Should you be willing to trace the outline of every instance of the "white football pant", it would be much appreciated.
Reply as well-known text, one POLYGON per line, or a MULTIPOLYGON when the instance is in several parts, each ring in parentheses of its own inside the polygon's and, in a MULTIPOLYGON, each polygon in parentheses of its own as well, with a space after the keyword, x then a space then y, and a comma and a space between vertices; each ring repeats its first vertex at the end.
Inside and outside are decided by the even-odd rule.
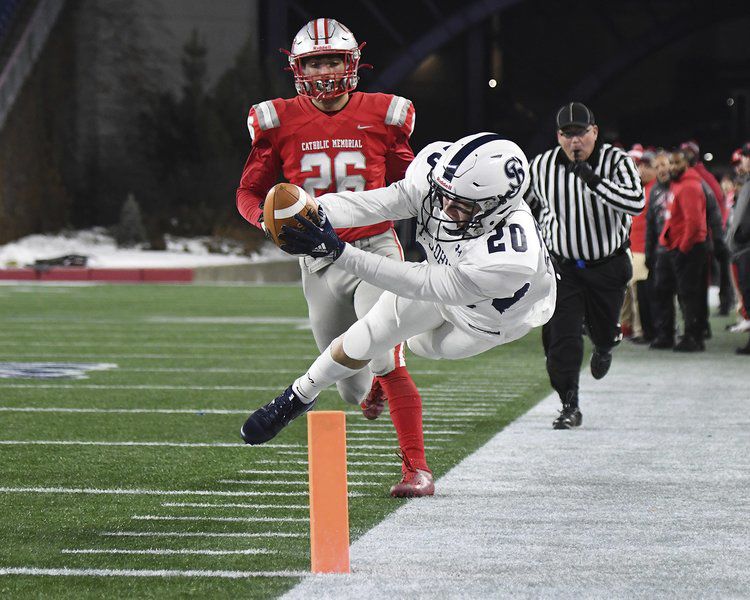
MULTIPOLYGON (((312 331, 318 348, 321 352, 336 338, 346 331, 359 319, 365 316, 376 303, 383 292, 378 288, 337 267, 335 263, 325 269, 312 273, 302 263, 302 277, 303 289, 307 302, 312 331)), ((370 390, 373 374, 382 375, 391 372, 395 367, 405 365, 401 343, 406 338, 399 338, 372 358, 370 365, 352 376, 337 383, 339 394, 346 402, 358 405, 370 390)), ((395 260, 403 261, 403 253, 394 230, 390 229, 382 234, 354 241, 353 245, 363 250, 385 256, 395 260)))
POLYGON ((390 292, 384 292, 376 304, 365 317, 350 327, 343 337, 343 349, 347 356, 356 360, 367 360, 374 356, 379 356, 402 340, 407 340, 407 345, 416 355, 431 359, 459 359, 474 356, 490 349, 500 344, 502 339, 499 335, 497 341, 475 337, 460 329, 443 317, 436 303, 403 298, 390 292))

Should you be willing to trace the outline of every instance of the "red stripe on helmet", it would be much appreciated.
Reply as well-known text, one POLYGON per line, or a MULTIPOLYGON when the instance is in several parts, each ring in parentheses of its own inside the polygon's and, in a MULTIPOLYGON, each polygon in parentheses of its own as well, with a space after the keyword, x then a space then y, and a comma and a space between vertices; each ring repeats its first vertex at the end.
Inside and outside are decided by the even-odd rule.
POLYGON ((328 25, 328 19, 324 19, 324 28, 325 42, 327 45, 329 36, 328 25))
POLYGON ((315 43, 317 43, 318 37, 319 39, 318 26, 318 19, 315 19, 314 22, 314 33, 315 43))

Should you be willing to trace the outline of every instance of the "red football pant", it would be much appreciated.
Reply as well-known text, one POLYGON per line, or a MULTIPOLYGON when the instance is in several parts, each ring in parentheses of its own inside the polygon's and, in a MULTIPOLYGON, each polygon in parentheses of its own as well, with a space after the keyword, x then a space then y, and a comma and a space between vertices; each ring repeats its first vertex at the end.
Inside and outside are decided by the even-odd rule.
MULTIPOLYGON (((377 377, 388 399, 389 408, 392 421, 396 430, 399 443, 401 450, 414 468, 429 471, 426 461, 425 453, 422 416, 422 402, 421 397, 410 375, 405 367, 399 366, 388 374, 377 377)), ((406 461, 401 468, 406 471, 406 461)))

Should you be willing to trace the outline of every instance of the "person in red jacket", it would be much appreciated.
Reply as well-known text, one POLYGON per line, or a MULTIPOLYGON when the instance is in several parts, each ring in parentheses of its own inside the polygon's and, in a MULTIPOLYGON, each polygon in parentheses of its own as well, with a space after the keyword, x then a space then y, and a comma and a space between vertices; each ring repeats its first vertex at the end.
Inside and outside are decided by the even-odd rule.
POLYGON ((702 291, 701 277, 707 254, 706 243, 707 228, 706 219, 706 198, 701 185, 702 179, 696 170, 688 166, 688 160, 684 150, 675 150, 670 156, 670 171, 671 177, 670 192, 667 202, 665 223, 658 242, 670 251, 671 270, 675 280, 678 298, 683 312, 684 324, 684 335, 681 341, 674 347, 674 351, 691 352, 704 350, 703 329, 700 320, 701 295, 702 291))
MULTIPOLYGON (((252 144, 236 196, 238 210, 249 223, 262 229, 262 206, 266 193, 279 180, 279 173, 314 197, 329 192, 373 190, 402 179, 414 156, 409 141, 415 122, 415 109, 408 99, 390 94, 357 92, 358 68, 362 47, 349 29, 335 19, 319 18, 308 22, 295 36, 288 57, 298 96, 290 99, 277 98, 252 106, 247 121, 252 144)), ((337 383, 340 396, 349 403, 360 404, 367 419, 379 417, 387 400, 403 457, 403 479, 390 489, 393 496, 422 496, 434 494, 434 483, 425 458, 421 397, 405 366, 402 343, 354 375, 337 383)), ((313 335, 321 352, 371 309, 383 291, 339 268, 328 258, 300 257, 303 289, 307 302, 313 335)), ((403 252, 390 220, 371 225, 337 230, 341 239, 365 251, 403 261, 403 252)))
POLYGON ((695 169, 712 193, 706 192, 708 196, 713 195, 716 206, 711 206, 713 198, 706 198, 709 202, 707 215, 709 223, 707 251, 707 263, 705 267, 705 298, 702 308, 702 319, 705 330, 710 332, 710 326, 708 320, 708 287, 710 283, 719 286, 719 315, 724 316, 728 315, 731 308, 735 301, 730 270, 729 254, 724 243, 724 227, 728 218, 729 208, 722 187, 716 178, 706 167, 700 159, 700 149, 696 141, 693 140, 681 143, 680 149, 685 151, 689 166, 695 169), (717 206, 721 216, 720 220, 716 214, 717 206))

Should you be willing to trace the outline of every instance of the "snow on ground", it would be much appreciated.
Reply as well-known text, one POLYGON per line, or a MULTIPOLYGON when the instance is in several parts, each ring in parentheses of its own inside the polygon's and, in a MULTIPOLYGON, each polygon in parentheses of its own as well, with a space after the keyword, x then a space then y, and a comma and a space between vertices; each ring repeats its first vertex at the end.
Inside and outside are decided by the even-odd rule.
POLYGON ((167 235, 167 251, 155 251, 136 248, 118 248, 104 228, 98 227, 89 230, 44 235, 40 234, 25 237, 0 247, 0 268, 21 267, 32 264, 38 259, 49 259, 74 254, 88 257, 87 267, 96 268, 184 268, 204 266, 233 265, 296 259, 286 254, 270 243, 264 244, 260 252, 249 256, 243 255, 229 244, 224 244, 224 254, 209 253, 207 242, 212 238, 180 238, 167 235))

